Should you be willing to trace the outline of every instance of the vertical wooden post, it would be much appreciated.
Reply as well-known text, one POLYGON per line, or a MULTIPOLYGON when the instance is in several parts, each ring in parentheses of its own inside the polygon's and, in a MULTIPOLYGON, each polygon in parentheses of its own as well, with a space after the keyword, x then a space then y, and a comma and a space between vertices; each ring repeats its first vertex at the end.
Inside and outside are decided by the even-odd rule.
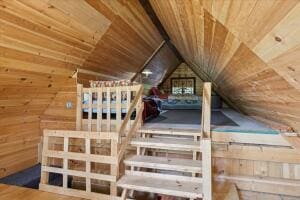
POLYGON ((201 140, 202 158, 202 169, 203 187, 203 200, 212 200, 212 172, 211 168, 212 164, 211 155, 211 139, 209 138, 204 138, 201 140))
POLYGON ((201 137, 204 138, 211 138, 211 132, 210 128, 211 120, 211 83, 209 82, 205 82, 204 85, 203 89, 202 106, 202 110, 201 129, 201 137))
MULTIPOLYGON (((68 152, 69 140, 69 138, 68 137, 64 137, 64 152, 68 152)), ((67 188, 67 177, 68 179, 67 175, 68 176, 65 172, 63 175, 63 188, 67 188)), ((68 160, 67 158, 63 158, 63 169, 66 170, 68 169, 68 160)))
MULTIPOLYGON (((45 156, 45 152, 48 151, 49 141, 49 137, 47 136, 43 136, 43 144, 42 157, 42 161, 41 166, 44 167, 42 166, 47 166, 47 161, 49 159, 45 156)), ((41 175, 41 181, 39 181, 43 184, 48 184, 49 178, 49 173, 42 170, 41 175)))
MULTIPOLYGON (((107 87, 107 131, 111 131, 111 123, 110 119, 111 107, 111 94, 110 89, 111 88, 107 87)), ((120 123, 117 122, 120 122, 119 115, 118 117, 121 107, 121 105, 117 105, 119 102, 118 91, 120 90, 116 88, 116 106, 115 108, 116 112, 116 131, 119 131, 120 123)), ((118 142, 115 140, 111 140, 111 156, 116 158, 118 154, 118 142)), ((111 175, 114 176, 118 177, 119 173, 119 167, 118 169, 119 164, 111 164, 110 170, 111 175)), ((116 184, 115 182, 111 182, 110 187, 110 195, 117 196, 117 189, 116 184)))
MULTIPOLYGON (((131 90, 132 92, 131 88, 128 88, 131 86, 126 86, 126 91, 127 89, 126 94, 126 99, 127 97, 126 102, 126 112, 128 112, 130 108, 131 104, 131 90)), ((130 123, 127 123, 126 130, 129 130, 130 128, 130 123)))
POLYGON ((82 98, 83 85, 81 84, 77 84, 77 104, 76 121, 76 130, 81 130, 82 126, 82 102, 83 96, 82 98))
MULTIPOLYGON (((85 153, 88 155, 90 155, 91 151, 90 152, 91 148, 91 140, 88 136, 86 139, 85 137, 85 153)), ((86 178, 86 190, 87 192, 91 192, 91 179, 87 177, 86 178)), ((86 171, 89 175, 91 171, 91 163, 90 161, 86 161, 86 171)))
POLYGON ((89 93, 88 108, 88 131, 92 131, 92 116, 93 110, 92 106, 93 102, 93 97, 92 93, 93 95, 91 88, 89 88, 89 93))
POLYGON ((106 128, 107 130, 106 131, 110 132, 111 130, 111 96, 110 87, 106 87, 106 104, 107 102, 106 110, 107 110, 106 114, 107 114, 106 121, 107 125, 106 123, 107 128, 106 128))
POLYGON ((102 111, 103 107, 102 109, 103 98, 102 100, 103 91, 102 87, 98 89, 97 94, 97 131, 102 131, 102 113, 103 109, 102 111))

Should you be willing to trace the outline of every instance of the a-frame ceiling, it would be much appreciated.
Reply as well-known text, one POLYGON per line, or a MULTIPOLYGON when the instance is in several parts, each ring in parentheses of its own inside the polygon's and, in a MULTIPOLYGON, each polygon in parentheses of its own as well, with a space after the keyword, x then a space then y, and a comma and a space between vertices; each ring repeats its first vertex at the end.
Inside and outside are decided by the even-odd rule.
MULTIPOLYGON (((1 113, 3 124, 7 121, 7 115, 13 115, 28 116, 28 109, 34 109, 29 116, 39 116, 45 109, 59 88, 65 83, 78 67, 123 79, 130 79, 143 68, 148 59, 152 57, 148 65, 167 67, 160 72, 168 71, 174 64, 177 58, 173 55, 169 56, 170 50, 162 49, 167 53, 155 57, 153 54, 165 39, 148 16, 139 0, 0 0, 0 57, 2 102, 6 104, 1 113), (15 91, 24 91, 28 91, 25 99, 20 95, 8 103, 7 99, 13 98, 15 91), (17 108, 8 113, 5 110, 11 107, 17 108)), ((205 80, 211 80, 214 84, 217 91, 246 113, 257 116, 282 122, 300 131, 300 96, 299 87, 300 25, 300 0, 149 0, 151 5, 171 40, 184 59, 195 72, 205 80)))
POLYGON ((185 60, 195 72, 205 80, 212 81, 216 90, 247 114, 282 122, 300 131, 300 64, 299 60, 300 54, 300 0, 226 0, 222 1, 204 0, 149 0, 153 8, 168 34, 172 42, 177 48, 185 60))

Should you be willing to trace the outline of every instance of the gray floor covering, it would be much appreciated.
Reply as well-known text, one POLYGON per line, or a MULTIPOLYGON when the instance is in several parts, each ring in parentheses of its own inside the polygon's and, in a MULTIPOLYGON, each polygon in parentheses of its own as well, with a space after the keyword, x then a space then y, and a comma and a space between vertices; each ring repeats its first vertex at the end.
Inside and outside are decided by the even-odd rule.
MULTIPOLYGON (((146 122, 149 123, 161 123, 176 124, 180 123, 183 124, 200 124, 201 122, 201 110, 169 110, 156 117, 146 122)), ((226 116, 220 111, 212 111, 212 115, 211 120, 212 125, 223 126, 239 126, 236 123, 226 116)))

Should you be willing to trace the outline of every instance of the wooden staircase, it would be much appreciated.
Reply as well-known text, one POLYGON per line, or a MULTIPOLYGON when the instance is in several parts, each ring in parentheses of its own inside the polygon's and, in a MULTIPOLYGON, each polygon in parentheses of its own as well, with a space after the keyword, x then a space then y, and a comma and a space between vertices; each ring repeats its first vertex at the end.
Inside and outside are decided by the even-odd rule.
POLYGON ((152 129, 142 128, 137 131, 136 137, 130 140, 130 145, 136 148, 136 155, 124 160, 125 168, 126 166, 125 175, 118 180, 116 185, 123 189, 122 195, 121 199, 126 199, 129 191, 139 191, 192 199, 212 200, 212 182, 211 159, 210 113, 210 107, 211 87, 211 83, 205 83, 203 90, 202 115, 201 130, 197 131, 186 130, 162 129, 152 129), (184 158, 178 158, 179 155, 184 155, 184 158))
POLYGON ((126 199, 129 191, 141 191, 193 199, 211 200, 212 196, 211 177, 211 150, 210 127, 210 97, 211 83, 204 83, 202 118, 201 128, 198 132, 186 130, 156 129, 141 129, 143 106, 142 97, 143 87, 139 85, 108 87, 84 88, 78 84, 77 95, 77 110, 76 131, 62 130, 44 130, 43 141, 42 164, 40 190, 89 199, 96 199, 113 200, 126 199), (111 193, 97 193, 92 189, 94 181, 107 182, 111 193), (49 173, 57 173, 62 175, 63 185, 50 185, 49 180, 49 173), (74 187, 69 188, 69 176, 83 180, 84 190, 74 187), (130 145, 136 149, 136 154, 125 160, 127 150, 130 145), (110 170, 98 169, 92 163, 109 165, 110 170), (69 162, 71 160, 81 161, 80 165, 76 166, 69 162), (182 154, 189 157, 182 158, 169 156, 173 154, 177 156, 182 154), (119 198, 117 187, 122 188, 122 196, 119 198), (127 114, 122 119, 122 112, 125 108, 127 114), (109 149, 108 153, 102 156, 102 151, 109 149), (119 164, 124 161, 125 171, 119 164), (115 113, 115 118, 111 118, 113 109, 115 113), (106 118, 103 118, 104 109, 106 109, 106 118), (53 158, 59 163, 52 164, 53 158), (95 109, 97 117, 93 118, 95 109), (86 95, 89 101, 84 101, 86 95), (112 96, 117 96, 113 102, 112 96), (88 113, 85 119, 83 113, 88 113))
POLYGON ((202 135, 197 135, 193 132, 178 130, 177 131, 171 130, 144 130, 139 130, 140 135, 132 140, 130 144, 137 148, 137 155, 132 156, 129 158, 124 160, 124 163, 128 169, 125 171, 125 175, 117 182, 117 186, 123 188, 123 197, 126 197, 125 193, 129 190, 148 192, 187 198, 192 199, 196 199, 201 198, 205 199, 210 199, 211 193, 211 158, 210 154, 211 150, 211 143, 210 139, 196 140, 202 135), (181 153, 190 154, 191 159, 185 158, 176 158, 159 156, 157 152, 167 155, 167 154, 175 151, 177 155, 181 153))

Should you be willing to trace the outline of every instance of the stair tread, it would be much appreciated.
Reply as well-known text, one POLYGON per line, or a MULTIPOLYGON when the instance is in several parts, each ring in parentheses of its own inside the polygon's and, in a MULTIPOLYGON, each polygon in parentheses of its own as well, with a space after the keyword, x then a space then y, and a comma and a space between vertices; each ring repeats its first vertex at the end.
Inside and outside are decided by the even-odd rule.
POLYGON ((131 141, 131 145, 138 145, 146 147, 157 148, 161 147, 162 148, 172 147, 173 148, 180 149, 199 150, 200 150, 200 141, 196 141, 184 139, 163 138, 162 138, 135 138, 131 141))
POLYGON ((124 161, 126 165, 130 165, 140 167, 145 167, 159 169, 171 170, 175 170, 187 172, 201 172, 202 167, 202 162, 199 160, 182 159, 178 158, 157 157, 153 156, 146 156, 136 155, 124 161))
POLYGON ((201 134, 199 130, 181 129, 173 129, 169 128, 163 129, 149 128, 146 127, 139 129, 138 132, 143 133, 161 134, 162 135, 166 134, 169 135, 177 135, 194 136, 200 136, 201 134))
POLYGON ((202 184, 183 181, 179 181, 169 180, 157 178, 153 178, 141 176, 125 175, 117 182, 117 186, 120 187, 128 189, 133 189, 137 191, 156 193, 162 194, 182 197, 189 198, 201 198, 202 196, 202 184))

